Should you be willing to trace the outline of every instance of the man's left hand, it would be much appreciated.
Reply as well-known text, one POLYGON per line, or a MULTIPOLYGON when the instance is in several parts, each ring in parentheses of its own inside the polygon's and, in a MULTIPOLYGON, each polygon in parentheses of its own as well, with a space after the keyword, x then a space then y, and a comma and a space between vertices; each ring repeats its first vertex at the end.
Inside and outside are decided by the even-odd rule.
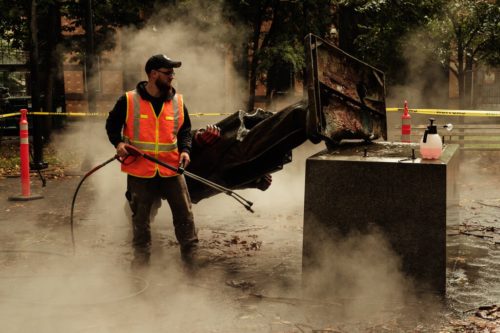
POLYGON ((179 161, 179 165, 182 165, 184 169, 189 165, 190 161, 190 157, 188 153, 186 152, 182 152, 180 155, 179 161))

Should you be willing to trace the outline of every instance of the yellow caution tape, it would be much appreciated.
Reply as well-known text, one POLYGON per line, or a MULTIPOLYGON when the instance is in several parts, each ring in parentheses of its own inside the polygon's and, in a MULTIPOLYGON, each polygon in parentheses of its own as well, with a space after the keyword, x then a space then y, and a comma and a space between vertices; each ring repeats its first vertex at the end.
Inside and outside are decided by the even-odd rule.
POLYGON ((35 115, 50 116, 48 115, 55 116, 74 116, 79 117, 98 116, 107 116, 108 114, 109 113, 85 112, 66 112, 68 113, 60 112, 30 112, 27 114, 31 115, 35 115))
MULTIPOLYGON (((455 110, 433 109, 408 109, 410 113, 425 114, 436 115, 459 116, 465 116, 486 117, 500 117, 500 111, 473 110, 455 110)), ((399 111, 403 112, 404 108, 386 108, 386 112, 395 112, 399 111)))
MULTIPOLYGON (((410 113, 436 115, 459 116, 489 117, 500 117, 500 111, 472 110, 455 110, 433 109, 408 109, 410 113)), ((109 113, 101 113, 93 112, 95 113, 81 112, 29 112, 28 115, 53 116, 84 117, 91 117, 96 116, 107 117, 109 113)), ((224 116, 234 114, 232 113, 190 113, 190 116, 194 117, 213 116, 224 116)), ((0 114, 0 119, 21 115, 17 111, 16 113, 0 114)), ((386 112, 403 112, 403 108, 386 108, 386 112)))
POLYGON ((188 115, 196 117, 207 116, 220 116, 227 115, 231 115, 234 113, 191 113, 188 115))
POLYGON ((2 114, 0 114, 0 119, 5 118, 16 116, 20 115, 20 113, 18 112, 14 113, 2 114))
MULTIPOLYGON (((68 113, 60 112, 28 112, 28 115, 47 116, 57 116, 80 117, 89 117, 98 116, 107 117, 109 113, 99 113, 77 112, 66 112, 68 113)), ((234 113, 190 113, 190 116, 194 117, 211 116, 219 116, 230 115, 234 113)), ((0 118, 6 118, 20 115, 20 112, 15 112, 17 113, 0 114, 0 118)))

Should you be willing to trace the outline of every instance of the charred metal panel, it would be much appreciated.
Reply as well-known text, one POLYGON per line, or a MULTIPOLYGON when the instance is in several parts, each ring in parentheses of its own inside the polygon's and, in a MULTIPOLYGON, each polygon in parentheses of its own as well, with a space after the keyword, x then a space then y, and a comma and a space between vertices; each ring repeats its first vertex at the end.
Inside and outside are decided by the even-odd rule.
POLYGON ((380 138, 387 139, 385 100, 385 81, 383 72, 351 56, 333 45, 310 33, 305 39, 307 67, 307 91, 309 102, 309 113, 307 126, 308 136, 316 140, 325 139, 331 143, 337 143, 344 139, 355 139, 374 140, 380 138))

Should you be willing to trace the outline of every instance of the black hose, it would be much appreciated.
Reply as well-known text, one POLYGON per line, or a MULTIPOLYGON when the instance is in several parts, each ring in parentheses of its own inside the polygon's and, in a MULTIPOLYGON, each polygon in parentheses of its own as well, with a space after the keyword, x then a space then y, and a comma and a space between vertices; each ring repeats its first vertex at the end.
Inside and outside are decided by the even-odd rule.
POLYGON ((98 170, 113 161, 119 158, 118 155, 114 156, 103 163, 95 167, 86 173, 80 181, 74 193, 71 206, 70 220, 71 230, 71 236, 73 249, 73 253, 75 253, 75 249, 74 228, 74 224, 73 220, 74 210, 75 203, 78 192, 85 179, 98 170))

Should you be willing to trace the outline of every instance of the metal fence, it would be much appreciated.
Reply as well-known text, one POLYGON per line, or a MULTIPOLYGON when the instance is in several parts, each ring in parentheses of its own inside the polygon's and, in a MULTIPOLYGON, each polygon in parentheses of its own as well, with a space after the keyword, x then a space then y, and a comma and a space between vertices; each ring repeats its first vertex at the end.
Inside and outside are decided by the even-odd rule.
POLYGON ((17 49, 12 48, 11 44, 4 40, 0 38, 0 64, 5 65, 14 65, 23 64, 23 65, 27 63, 29 59, 29 53, 25 51, 17 49))
POLYGON ((500 69, 480 68, 473 72, 473 89, 471 93, 474 108, 484 110, 500 110, 500 69))

